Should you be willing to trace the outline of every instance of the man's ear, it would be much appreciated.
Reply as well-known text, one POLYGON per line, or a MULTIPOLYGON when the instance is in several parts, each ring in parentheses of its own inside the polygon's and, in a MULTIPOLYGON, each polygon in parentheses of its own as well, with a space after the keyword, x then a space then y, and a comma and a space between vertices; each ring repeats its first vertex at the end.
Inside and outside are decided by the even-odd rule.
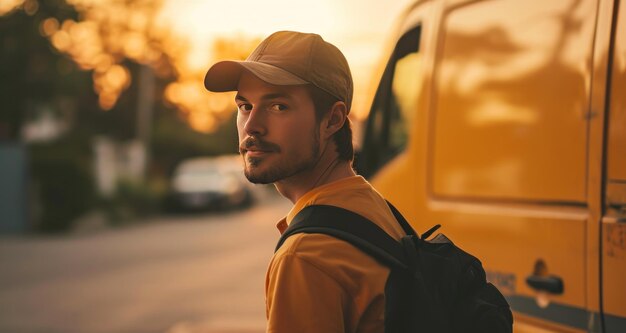
POLYGON ((342 127, 347 120, 347 108, 345 103, 341 101, 336 101, 332 106, 328 113, 326 115, 327 118, 325 120, 326 128, 322 129, 325 138, 329 138, 342 128, 342 127))

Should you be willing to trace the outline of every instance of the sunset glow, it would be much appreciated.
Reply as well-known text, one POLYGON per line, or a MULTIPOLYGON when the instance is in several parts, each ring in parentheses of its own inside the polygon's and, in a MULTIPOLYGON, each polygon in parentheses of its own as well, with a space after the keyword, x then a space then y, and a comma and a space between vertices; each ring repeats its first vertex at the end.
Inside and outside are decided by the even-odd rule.
MULTIPOLYGON (((181 95, 177 96, 179 100, 190 100, 193 94, 203 94, 210 99, 209 105, 224 105, 223 95, 228 95, 226 99, 229 103, 232 96, 225 94, 210 94, 202 91, 202 78, 207 68, 217 61, 224 59, 244 59, 259 41, 275 31, 282 30, 290 30, 319 33, 326 40, 338 46, 345 54, 351 66, 355 83, 355 93, 352 116, 360 119, 369 111, 363 101, 370 84, 372 73, 377 61, 384 57, 383 50, 385 37, 391 33, 395 19, 409 2, 406 0, 398 2, 345 0, 341 1, 325 0, 316 1, 280 0, 257 1, 253 0, 217 1, 190 0, 184 1, 166 0, 161 13, 162 21, 169 21, 175 34, 189 40, 190 52, 180 59, 176 66, 196 82, 181 83, 196 88, 192 94, 191 89, 186 89, 186 96, 181 95), (240 47, 223 47, 224 40, 240 47)), ((199 109, 190 112, 203 112, 199 109)), ((207 104, 202 104, 205 111, 207 104)), ((170 91, 172 97, 176 95, 170 91)))
POLYGON ((0 15, 4 15, 14 10, 25 2, 25 0, 0 0, 0 15))
MULTIPOLYGON (((98 95, 101 109, 108 110, 115 106, 119 97, 132 83, 133 77, 123 62, 127 59, 151 67, 159 77, 173 75, 175 80, 164 91, 164 100, 178 110, 195 130, 210 132, 233 112, 232 94, 213 94, 205 91, 203 85, 204 72, 215 62, 225 59, 245 59, 252 49, 264 38, 277 30, 291 30, 317 33, 343 51, 352 69, 355 88, 352 117, 362 118, 368 111, 363 99, 370 85, 372 73, 376 63, 384 56, 385 37, 390 35, 395 19, 409 1, 388 2, 372 0, 320 0, 315 2, 292 0, 235 0, 226 2, 214 0, 161 0, 131 2, 112 0, 65 0, 79 11, 80 19, 60 22, 55 18, 48 18, 41 21, 39 28, 41 35, 49 39, 53 47, 73 60, 81 69, 92 72, 94 90, 98 95)), ((21 8, 31 16, 38 10, 38 2, 34 0, 0 0, 0 16, 21 8)))

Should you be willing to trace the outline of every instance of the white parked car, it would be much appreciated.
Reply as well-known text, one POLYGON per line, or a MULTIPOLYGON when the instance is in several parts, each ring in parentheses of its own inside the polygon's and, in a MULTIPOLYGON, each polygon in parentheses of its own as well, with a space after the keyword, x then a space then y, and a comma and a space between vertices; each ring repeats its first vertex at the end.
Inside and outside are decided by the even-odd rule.
POLYGON ((177 210, 192 211, 220 209, 249 206, 253 200, 249 184, 243 173, 242 160, 239 155, 226 155, 215 157, 201 157, 184 160, 178 165, 173 174, 170 185, 170 193, 169 198, 171 206, 177 210))

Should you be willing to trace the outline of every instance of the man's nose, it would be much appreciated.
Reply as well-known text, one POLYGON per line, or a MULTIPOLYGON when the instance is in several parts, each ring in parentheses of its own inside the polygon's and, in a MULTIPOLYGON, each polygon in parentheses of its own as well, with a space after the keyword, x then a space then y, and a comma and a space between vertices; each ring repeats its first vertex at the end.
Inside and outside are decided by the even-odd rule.
POLYGON ((256 108, 253 108, 245 120, 244 129, 245 133, 251 136, 261 136, 265 135, 267 131, 266 124, 266 120, 264 115, 261 111, 256 108))

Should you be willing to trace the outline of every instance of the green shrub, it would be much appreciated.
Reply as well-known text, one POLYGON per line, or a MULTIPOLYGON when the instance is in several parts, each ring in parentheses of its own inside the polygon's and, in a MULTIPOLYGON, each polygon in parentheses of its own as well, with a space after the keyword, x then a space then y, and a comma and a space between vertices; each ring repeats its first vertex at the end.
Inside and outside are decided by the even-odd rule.
POLYGON ((116 192, 111 198, 100 198, 100 206, 110 222, 115 225, 126 224, 143 217, 151 216, 159 213, 164 191, 159 181, 154 179, 146 183, 134 182, 127 180, 120 180, 117 185, 116 192))

